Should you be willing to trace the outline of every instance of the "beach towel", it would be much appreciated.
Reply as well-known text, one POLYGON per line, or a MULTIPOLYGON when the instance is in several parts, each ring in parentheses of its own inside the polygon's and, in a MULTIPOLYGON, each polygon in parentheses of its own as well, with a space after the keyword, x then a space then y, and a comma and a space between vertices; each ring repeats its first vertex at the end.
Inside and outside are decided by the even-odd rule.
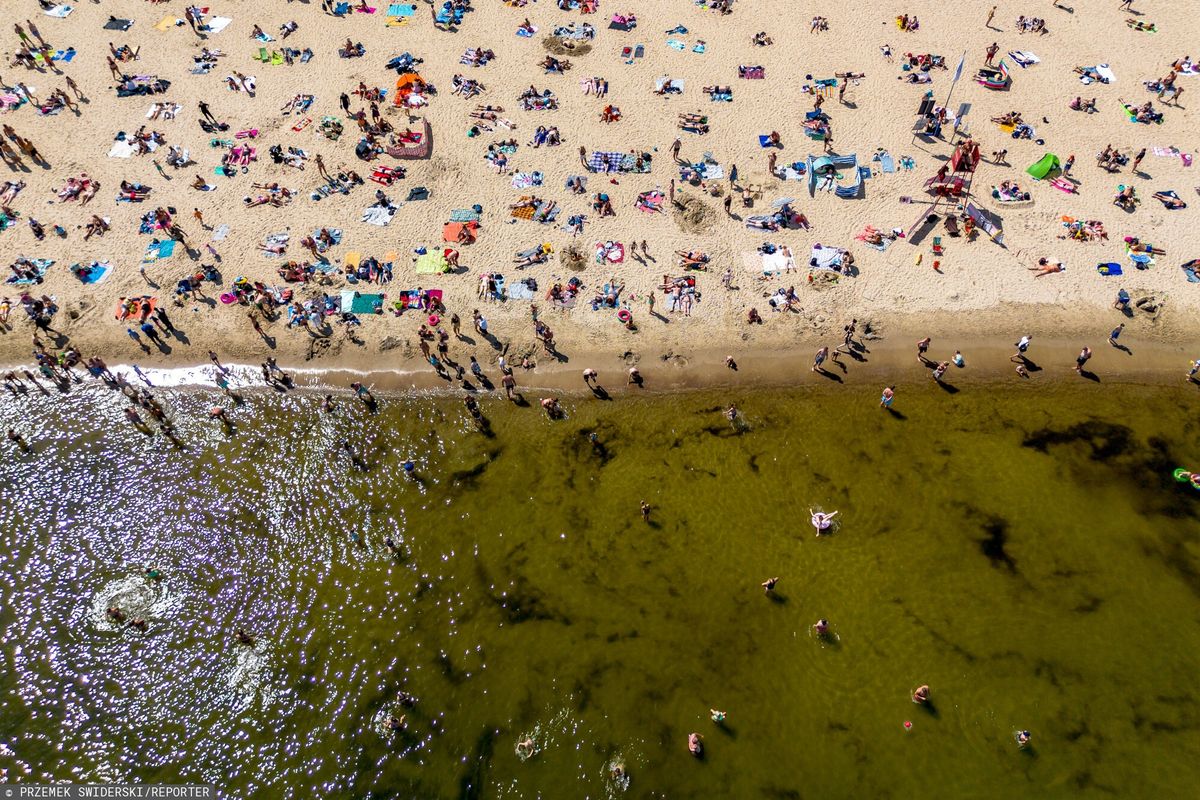
POLYGON ((514 173, 511 180, 511 184, 514 189, 523 189, 532 187, 541 186, 543 181, 543 173, 539 171, 535 171, 530 173, 518 172, 514 173))
POLYGON ((479 227, 478 222, 450 222, 445 224, 443 228, 443 241, 450 243, 458 243, 461 232, 466 231, 465 241, 461 243, 468 244, 472 243, 476 240, 475 232, 479 227))
POLYGON ((666 43, 668 47, 669 47, 678 51, 684 51, 686 48, 686 44, 682 41, 675 39, 668 39, 666 43))
POLYGON ((232 22, 232 18, 221 17, 217 16, 210 19, 203 29, 207 32, 214 33, 218 33, 222 31, 232 22))
POLYGON ((414 272, 417 274, 439 274, 449 272, 450 266, 442 250, 436 249, 432 252, 428 252, 419 256, 414 263, 414 272))
POLYGON ((1119 276, 1123 274, 1123 270, 1120 264, 1112 262, 1098 264, 1096 269, 1100 275, 1108 277, 1109 276, 1119 276))
POLYGON ((182 23, 183 21, 176 17, 168 15, 153 26, 157 30, 164 32, 182 23))
POLYGON ((173 254, 175 249, 176 241, 172 239, 157 241, 151 241, 148 246, 142 260, 142 264, 150 264, 160 259, 170 258, 173 254))
POLYGON ((133 25, 133 21, 126 19, 119 19, 110 17, 103 27, 106 30, 127 31, 133 25))
POLYGON ((526 300, 531 301, 536 299, 536 282, 531 278, 520 280, 506 287, 506 295, 509 300, 526 300))
POLYGON ((73 6, 63 4, 61 5, 57 5, 43 12, 45 15, 58 18, 65 18, 74 10, 73 6))
POLYGON ((385 15, 392 17, 406 17, 414 15, 417 7, 411 4, 390 4, 385 15))
POLYGON ((839 271, 836 268, 841 266, 843 258, 843 251, 838 248, 830 247, 826 247, 818 244, 813 246, 810 256, 809 267, 814 269, 823 270, 839 271))
MULTIPOLYGON (((1187 208, 1187 204, 1183 203, 1182 205, 1174 206, 1168 205, 1166 201, 1161 198, 1156 196, 1155 198, 1162 202, 1165 208, 1169 210, 1181 210, 1187 208)), ((1165 191, 1157 192, 1156 195, 1163 195, 1178 200, 1180 199, 1177 193, 1172 190, 1167 190, 1165 191)))
POLYGON ((230 226, 227 224, 222 224, 216 228, 212 236, 213 241, 221 241, 225 239, 230 231, 230 226))
POLYGON ((1016 50, 1014 51, 1009 51, 1008 55, 1020 66, 1024 68, 1040 63, 1040 59, 1033 52, 1016 50))
POLYGON ((536 209, 529 206, 511 209, 511 216, 518 219, 532 220, 536 209))
POLYGON ((450 222, 478 222, 481 218, 481 214, 473 209, 456 209, 451 212, 449 219, 450 222))
POLYGON ((340 296, 341 313, 370 314, 379 313, 383 308, 384 294, 370 293, 365 294, 354 291, 341 291, 340 296))
POLYGON ((895 172, 895 165, 893 157, 887 152, 876 153, 873 159, 879 161, 882 172, 886 174, 890 174, 895 172))
POLYGON ((1196 259, 1181 265, 1181 268, 1188 282, 1196 283, 1200 283, 1200 274, 1197 273, 1200 268, 1196 259))
POLYGON ((114 316, 119 320, 124 321, 131 319, 140 318, 141 312, 144 306, 148 306, 151 312, 155 309, 157 301, 155 297, 144 296, 135 298, 119 298, 114 316))
POLYGON ((120 140, 114 142, 107 155, 111 158, 131 158, 136 151, 136 148, 130 141, 124 140, 120 140))
POLYGON ((336 6, 333 12, 335 16, 340 16, 344 15, 349 12, 350 8, 350 2, 339 2, 336 6))
POLYGON ((108 260, 92 262, 89 266, 80 270, 78 264, 72 266, 72 270, 83 284, 96 285, 103 281, 110 273, 112 269, 112 265, 108 260))
POLYGON ((625 255, 625 249, 623 244, 619 242, 602 242, 596 244, 596 263, 601 264, 606 262, 611 263, 622 263, 625 255))
POLYGON ((23 285, 30 285, 38 283, 46 273, 50 266, 54 264, 54 260, 38 258, 39 259, 29 259, 37 276, 36 278, 25 278, 19 279, 14 275, 10 276, 5 282, 6 284, 23 285))
POLYGON ((685 79, 673 79, 665 76, 657 79, 655 83, 655 87, 654 92, 659 93, 664 92, 664 86, 666 93, 680 93, 684 90, 685 84, 685 79))
POLYGON ((383 206, 373 205, 364 210, 361 219, 362 222, 378 226, 385 226, 389 224, 393 217, 396 211, 396 206, 383 206))

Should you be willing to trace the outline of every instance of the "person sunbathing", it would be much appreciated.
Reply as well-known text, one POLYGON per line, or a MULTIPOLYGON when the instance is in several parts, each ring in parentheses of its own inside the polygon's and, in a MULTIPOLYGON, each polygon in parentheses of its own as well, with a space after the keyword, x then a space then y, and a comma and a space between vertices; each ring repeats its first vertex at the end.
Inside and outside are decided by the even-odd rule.
POLYGON ((1001 116, 992 118, 992 121, 1000 125, 1017 125, 1022 124, 1022 120, 1020 112, 1013 110, 1001 116))
POLYGON ((1136 237, 1127 237, 1126 242, 1128 247, 1131 252, 1143 253, 1147 253, 1155 255, 1165 255, 1166 251, 1149 244, 1144 244, 1136 237))
POLYGON ((1173 210, 1186 208, 1187 204, 1179 198, 1173 194, 1169 194, 1165 192, 1155 192, 1152 197, 1162 202, 1165 207, 1173 210))
POLYGON ((621 120, 621 113, 619 109, 612 105, 607 105, 602 111, 600 115, 601 121, 609 123, 621 120))
POLYGON ((615 211, 612 206, 611 201, 608 195, 604 193, 597 193, 593 199, 592 206, 593 210, 598 212, 601 217, 611 216, 615 216, 615 211))
POLYGON ((523 196, 516 202, 509 205, 509 208, 515 210, 525 208, 536 208, 540 205, 541 200, 535 196, 523 196))
POLYGON ((10 205, 17 195, 27 184, 23 181, 7 181, 4 186, 3 191, 0 191, 0 206, 6 206, 10 205))
POLYGON ((84 239, 88 240, 94 235, 102 237, 110 228, 109 223, 97 215, 93 215, 92 219, 87 224, 84 239))
POLYGON ((1114 204, 1126 210, 1132 211, 1136 206, 1137 200, 1134 187, 1131 185, 1124 187, 1121 191, 1116 194, 1114 198, 1114 204))
POLYGON ((1026 269, 1037 272, 1034 277, 1040 277, 1051 274, 1065 271, 1065 267, 1060 261, 1047 259, 1043 257, 1038 260, 1038 265, 1026 269))
POLYGON ((703 271, 707 271, 707 265, 710 259, 708 255, 702 252, 690 251, 676 251, 676 254, 679 258, 679 265, 685 269, 693 269, 703 271))
POLYGON ((769 46, 773 44, 773 40, 764 32, 758 32, 752 38, 752 43, 756 46, 769 46))

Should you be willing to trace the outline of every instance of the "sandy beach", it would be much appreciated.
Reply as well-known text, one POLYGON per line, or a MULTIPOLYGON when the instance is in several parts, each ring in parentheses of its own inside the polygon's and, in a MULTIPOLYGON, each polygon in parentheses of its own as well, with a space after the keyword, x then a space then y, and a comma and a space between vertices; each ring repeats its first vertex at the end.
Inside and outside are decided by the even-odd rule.
MULTIPOLYGON (((544 0, 517 8, 492 0, 475 4, 450 31, 436 28, 428 5, 329 15, 316 3, 211 6, 199 34, 183 21, 184 3, 80 3, 65 17, 49 16, 31 3, 13 18, 26 30, 25 14, 53 50, 76 53, 50 70, 4 69, 5 95, 21 101, 20 81, 41 104, 71 76, 86 101, 46 116, 26 101, 0 117, 45 158, 10 163, 4 180, 26 183, 7 206, 17 214, 0 236, 6 259, 53 259, 39 284, 3 286, 13 310, 0 342, 0 361, 28 364, 32 322, 19 303, 21 292, 53 298, 51 349, 70 345, 114 363, 174 365, 204 362, 209 349, 228 360, 256 363, 271 354, 283 365, 387 370, 420 360, 417 331, 429 315, 421 309, 391 310, 403 291, 438 289, 469 335, 473 308, 482 310, 497 345, 453 339, 450 357, 550 361, 535 337, 531 304, 553 331, 558 357, 576 370, 584 353, 603 371, 628 361, 704 364, 721 354, 794 353, 793 374, 806 374, 812 348, 836 344, 850 317, 897 341, 930 334, 937 358, 947 358, 959 341, 990 342, 998 354, 1023 333, 1091 345, 1104 372, 1151 369, 1139 355, 1110 357, 1104 339, 1122 319, 1128 338, 1180 356, 1164 373, 1186 372, 1199 294, 1180 265, 1200 254, 1195 227, 1195 112, 1190 109, 1191 69, 1174 79, 1187 101, 1145 89, 1188 53, 1188 27, 1151 0, 1123 9, 1001 3, 988 27, 989 2, 965 4, 953 16, 935 2, 844 7, 736 2, 728 15, 686 2, 603 4, 591 15, 544 0), (246 316, 251 305, 218 300, 239 279, 292 293, 292 302, 339 303, 343 292, 382 293, 383 314, 357 312, 352 326, 333 313, 322 335, 289 324, 286 304, 263 318, 261 337, 246 316), (377 107, 393 133, 432 131, 429 158, 355 157, 362 134, 338 101, 347 92, 351 114, 371 105, 352 93, 361 84, 388 92, 377 107), (822 80, 865 72, 824 92, 822 108, 835 138, 831 153, 857 159, 834 179, 842 187, 862 178, 857 197, 842 198, 788 169, 826 151, 804 128, 822 80), (140 349, 114 314, 122 298, 152 295, 181 333, 140 349), (965 177, 966 194, 935 202, 924 186, 969 136, 984 157, 965 177), (117 97, 106 43, 137 50, 120 72, 171 82, 163 93, 117 97), (436 90, 416 109, 395 106, 398 73, 384 65, 405 52, 421 60, 411 69, 436 90), (965 64, 947 107, 950 118, 969 103, 957 134, 948 118, 938 138, 913 136, 922 97, 944 106, 962 54, 965 64), (317 263, 300 241, 324 227, 342 232, 309 281, 286 282, 278 271, 289 261, 317 263), (148 245, 166 231, 139 232, 141 219, 164 208, 185 237, 173 254, 142 265, 148 245), (591 172, 582 166, 579 151, 649 154, 650 172, 591 172), (969 203, 1003 234, 951 235, 944 217, 969 203), (459 268, 445 274, 416 274, 417 248, 457 250, 459 268), (473 244, 442 241, 446 222, 476 205, 483 207, 473 244), (314 201, 320 154, 330 174, 356 171, 365 182, 314 201), (391 260, 391 281, 347 283, 346 260, 391 260), (514 218, 508 206, 531 194, 560 208, 552 224, 514 218), (772 215, 786 199, 811 227, 748 229, 747 218, 772 215), (1011 76, 1005 88, 993 90, 975 80, 993 41, 1011 76), (1078 162, 1055 186, 1025 172, 1048 153, 1078 162), (854 265, 839 272, 809 266, 815 245, 852 253, 854 265), (663 279, 695 278, 691 307, 672 311, 663 279), (58 195, 81 172, 100 186, 87 206, 58 195), (1073 241, 1063 219, 1101 221, 1107 240, 1073 241), (115 137, 161 133, 155 152, 125 156, 115 137), (525 111, 518 97, 529 87, 554 93, 557 109, 525 111), (199 300, 175 292, 179 280, 215 266, 199 300), (386 227, 361 221, 378 189, 393 209, 386 227), (1163 250, 1145 270, 1129 256, 1126 236, 1163 250), (224 176, 213 173, 234 148, 255 148, 255 159, 224 176), (566 309, 546 298, 551 287, 575 279, 584 285, 566 309), (69 267, 105 261, 112 267, 101 281, 83 284, 69 267), (991 119, 1017 111, 1032 137, 1015 139, 991 119), (490 143, 517 141, 502 172, 484 158, 490 143), (1152 104, 1162 123, 1131 122, 1121 103, 1152 104), (510 292, 480 299, 480 275, 502 273, 510 292), (247 207, 272 182, 291 191, 291 201, 247 207), (1096 155, 1110 144, 1129 159, 1115 173, 1097 166, 1096 155), (767 259, 781 274, 763 275, 762 244, 789 248, 793 260, 767 259), (868 228, 904 234, 880 250, 857 238, 868 228), (304 151, 303 169, 272 161, 273 145, 304 151), (902 69, 908 54, 940 56, 946 69, 902 69), (684 272, 674 251, 706 253, 708 270, 684 272), (513 255, 546 244, 547 262, 518 269, 513 255), (1001 203, 990 189, 1013 180, 1029 201, 1001 203), (471 116, 477 105, 499 106, 511 129, 471 116), (117 202, 122 180, 151 189, 142 202, 117 202), (706 116, 707 134, 683 131, 676 121, 685 112, 706 116), (531 146, 538 126, 557 127, 561 146, 531 146), (378 166, 402 167, 406 175, 385 186, 369 179, 378 166), (287 233, 290 241, 280 258, 262 252, 267 235, 287 233), (201 101, 227 129, 206 133, 197 123, 201 101), (623 244, 624 260, 596 262, 598 243, 623 244), (1133 185, 1139 202, 1126 211, 1112 202, 1120 185, 1133 185), (548 40, 556 29, 593 25, 590 38, 548 40), (773 311, 768 295, 794 286, 792 310, 773 311), (572 66, 550 75, 539 65, 552 49, 572 66), (1046 33, 1018 31, 1019 15, 1043 16, 1046 33), (206 75, 192 73, 204 48, 221 52, 206 75), (176 169, 165 161, 171 146, 184 148, 193 162, 176 169), (1172 189, 1188 207, 1172 210, 1151 195, 1172 189), (485 66, 460 63, 469 48, 493 52, 485 66), (722 177, 685 179, 680 167, 699 164, 722 177), (336 142, 319 131, 325 117, 335 117, 344 130, 336 142), (95 213, 110 229, 85 241, 83 228, 95 213), (537 281, 532 300, 507 296, 527 277, 537 281), (457 75, 482 85, 473 98, 454 92, 457 75), (1111 307, 1120 288, 1133 299, 1128 319, 1111 307), (235 72, 254 79, 254 95, 225 83, 235 72), (592 208, 596 193, 606 194, 616 215, 602 217, 592 208), (280 112, 297 95, 314 96, 302 114, 280 112), (703 87, 732 87, 732 102, 710 100, 703 87), (1040 258, 1065 265, 1065 271, 1034 277, 1040 258), (147 117, 155 104, 179 105, 173 119, 147 117), (1096 98, 1096 114, 1068 108, 1075 97, 1096 98), (576 174, 588 177, 584 194, 564 188, 576 174), (572 244, 584 255, 582 266, 561 260, 572 244), (680 93, 656 94, 663 77, 682 86, 680 93), (608 86, 605 98, 583 91, 595 78, 608 86), (899 30, 900 14, 917 16, 917 31, 899 30), (126 30, 104 29, 109 16, 132 21, 126 30), (613 26, 612 15, 636 15, 636 26, 613 26), (366 54, 338 57, 347 38, 366 54), (1097 264, 1120 264, 1122 276, 1101 275, 1097 264), (1129 26, 1129 18, 1159 24, 1153 33, 1129 26), (1099 66, 1107 84, 1074 71, 1099 66), (782 147, 761 147, 758 138, 774 132, 782 147), (587 215, 577 236, 566 225, 575 215, 587 215), (616 305, 592 302, 617 286, 616 305), (808 31, 817 13, 827 18, 827 30, 808 31), (413 187, 426 187, 429 199, 407 200, 413 187), (917 226, 928 208, 939 217, 932 226, 917 226), (611 104, 621 119, 603 122, 600 113, 611 104), (270 55, 297 50, 290 65, 270 55), (516 35, 526 17, 538 32, 516 35), (537 171, 541 186, 517 186, 537 171), (213 190, 191 188, 197 175, 213 190), (765 321, 747 324, 751 308, 765 321), (47 231, 36 239, 31 218, 47 231), (251 36, 256 24, 271 41, 251 36)), ((5 63, 12 61, 21 40, 6 28, 5 63)))

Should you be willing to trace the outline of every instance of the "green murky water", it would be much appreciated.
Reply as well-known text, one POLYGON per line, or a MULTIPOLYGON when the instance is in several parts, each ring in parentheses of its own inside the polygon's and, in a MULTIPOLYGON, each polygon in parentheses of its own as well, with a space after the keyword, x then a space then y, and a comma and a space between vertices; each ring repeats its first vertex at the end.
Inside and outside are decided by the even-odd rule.
POLYGON ((188 450, 136 432, 123 420, 121 395, 94 385, 68 396, 5 399, 3 416, 36 441, 30 456, 9 447, 1 465, 0 632, 0 764, 12 779, 214 782, 229 797, 597 798, 602 797, 927 797, 1192 796, 1200 779, 1200 708, 1195 687, 1200 641, 1200 493, 1171 481, 1174 466, 1200 466, 1194 395, 1179 388, 966 389, 951 397, 929 387, 902 388, 893 417, 856 389, 567 401, 566 421, 486 399, 493 436, 480 435, 457 399, 387 399, 374 416, 350 398, 323 416, 313 394, 254 394, 230 414, 238 429, 230 438, 203 415, 217 395, 159 391, 188 450), (808 508, 840 511, 834 535, 815 538, 808 508), (113 604, 148 621, 145 632, 110 622, 104 610, 113 604), (736 398, 747 426, 735 431, 720 410, 736 398), (908 695, 919 683, 932 686, 932 708, 915 706, 908 695), (705 758, 688 755, 686 735, 704 734, 705 758), (835 636, 815 639, 809 625, 828 617, 835 636), (337 443, 345 438, 368 469, 357 468, 337 443), (1015 730, 1030 729, 1034 746, 1019 750, 1015 730), (237 626, 258 637, 252 647, 235 642, 237 626), (728 712, 724 728, 708 720, 710 707, 728 712), (626 765, 628 786, 611 778, 614 763, 626 765), (638 514, 643 498, 654 506, 649 525, 638 514), (403 713, 406 727, 392 732, 385 720, 403 713), (163 571, 158 583, 142 577, 147 564, 163 571), (773 599, 758 584, 782 577, 773 599), (520 758, 516 744, 530 738, 533 755, 520 758), (400 691, 418 698, 414 708, 400 707, 400 691))

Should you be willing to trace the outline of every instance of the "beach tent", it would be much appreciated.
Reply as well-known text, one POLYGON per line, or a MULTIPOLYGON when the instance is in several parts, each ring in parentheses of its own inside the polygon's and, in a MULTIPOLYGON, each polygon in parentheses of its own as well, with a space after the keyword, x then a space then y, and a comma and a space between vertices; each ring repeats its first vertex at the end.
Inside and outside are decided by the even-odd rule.
POLYGON ((810 195, 814 193, 818 178, 824 178, 840 169, 849 168, 854 168, 856 173, 856 181, 862 181, 857 172, 857 158, 856 154, 840 156, 815 156, 810 154, 807 159, 807 167, 810 195))
POLYGON ((399 159, 425 159, 430 157, 432 150, 432 130, 429 122, 426 118, 422 123, 422 131, 415 133, 402 133, 397 136, 393 136, 391 142, 386 150, 389 156, 399 159))
POLYGON ((1046 153, 1042 158, 1027 168, 1026 172, 1036 179, 1041 180, 1045 178, 1052 172, 1060 167, 1060 162, 1058 157, 1051 153, 1046 153))
POLYGON ((986 88, 999 90, 1008 88, 1010 76, 1005 60, 1001 59, 998 68, 981 67, 975 80, 986 88))

